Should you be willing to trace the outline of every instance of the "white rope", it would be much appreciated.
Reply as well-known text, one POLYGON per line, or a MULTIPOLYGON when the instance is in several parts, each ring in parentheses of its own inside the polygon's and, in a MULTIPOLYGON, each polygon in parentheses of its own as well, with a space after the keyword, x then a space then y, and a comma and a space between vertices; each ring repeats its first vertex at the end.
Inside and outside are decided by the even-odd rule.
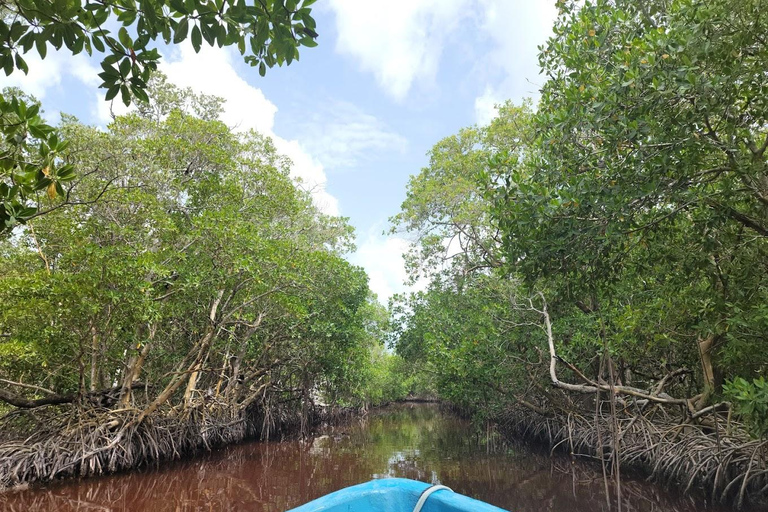
POLYGON ((413 511, 414 512, 421 512, 422 507, 426 502, 429 496, 433 493, 440 490, 447 490, 453 492, 449 487, 442 485, 433 485, 425 490, 421 495, 413 511))

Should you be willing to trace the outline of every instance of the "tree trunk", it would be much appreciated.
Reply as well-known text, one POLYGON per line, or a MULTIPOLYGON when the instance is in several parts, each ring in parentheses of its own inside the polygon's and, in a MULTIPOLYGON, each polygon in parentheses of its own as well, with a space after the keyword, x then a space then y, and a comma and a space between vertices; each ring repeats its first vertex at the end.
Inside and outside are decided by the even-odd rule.
POLYGON ((705 338, 698 340, 698 346, 702 368, 702 374, 704 386, 702 393, 696 401, 694 406, 697 411, 706 406, 715 389, 715 379, 712 358, 712 349, 716 340, 716 335, 712 334, 705 338))
MULTIPOLYGON (((157 330, 157 324, 150 324, 147 339, 138 353, 131 356, 127 365, 122 384, 120 406, 124 408, 129 406, 131 399, 131 388, 132 383, 138 380, 145 360, 149 352, 157 330)), ((140 332, 144 331, 143 327, 140 332)))
POLYGON ((201 368, 201 364, 198 364, 190 374, 184 396, 184 408, 187 409, 191 405, 192 395, 196 388, 196 385, 199 374, 201 368))
POLYGON ((92 392, 96 390, 98 385, 99 361, 100 357, 99 342, 99 337, 95 325, 92 324, 90 329, 91 337, 91 355, 90 378, 90 391, 92 392))

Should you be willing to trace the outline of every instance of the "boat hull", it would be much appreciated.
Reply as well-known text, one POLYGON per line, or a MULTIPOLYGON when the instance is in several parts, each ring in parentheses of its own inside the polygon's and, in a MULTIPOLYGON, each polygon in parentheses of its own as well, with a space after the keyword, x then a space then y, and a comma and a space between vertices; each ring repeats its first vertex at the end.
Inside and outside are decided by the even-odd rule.
MULTIPOLYGON (((294 509, 289 512, 413 512, 422 494, 432 485, 408 479, 393 478, 377 480, 339 490, 294 509)), ((445 489, 431 493, 422 506, 421 512, 505 512, 501 509, 491 505, 445 489)))

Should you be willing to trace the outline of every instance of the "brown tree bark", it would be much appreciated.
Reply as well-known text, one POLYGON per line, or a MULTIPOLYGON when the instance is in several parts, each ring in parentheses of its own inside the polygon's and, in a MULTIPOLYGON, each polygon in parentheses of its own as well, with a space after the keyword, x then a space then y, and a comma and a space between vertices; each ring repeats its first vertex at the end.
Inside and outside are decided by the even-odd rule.
POLYGON ((121 389, 121 397, 120 401, 121 407, 128 407, 132 397, 131 388, 132 390, 132 383, 138 380, 145 360, 151 348, 157 329, 157 324, 150 324, 147 339, 138 352, 129 358, 123 378, 121 389))
POLYGON ((698 411, 707 405, 715 389, 715 380, 712 357, 712 350, 717 337, 716 335, 712 334, 704 338, 698 340, 698 349, 699 349, 704 387, 702 392, 694 403, 694 408, 698 411))

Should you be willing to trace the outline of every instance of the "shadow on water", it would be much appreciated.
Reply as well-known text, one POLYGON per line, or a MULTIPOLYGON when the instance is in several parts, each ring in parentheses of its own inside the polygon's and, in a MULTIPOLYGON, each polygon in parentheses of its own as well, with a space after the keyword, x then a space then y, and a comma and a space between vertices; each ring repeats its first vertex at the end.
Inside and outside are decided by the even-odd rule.
MULTIPOLYGON (((366 419, 328 429, 309 441, 251 442, 225 448, 195 459, 164 464, 161 468, 77 481, 63 482, 21 491, 0 494, 0 510, 15 511, 57 510, 162 512, 169 511, 251 511, 280 512, 338 489, 375 478, 402 477, 447 485, 457 491, 517 512, 585 512, 608 511, 599 467, 517 448, 489 450, 468 422, 440 411, 435 405, 398 405, 373 412, 366 419)), ((624 480, 623 485, 623 511, 628 512, 692 512, 706 509, 703 503, 673 494, 640 480, 624 480)), ((725 512, 726 508, 707 508, 713 512, 725 512)))

